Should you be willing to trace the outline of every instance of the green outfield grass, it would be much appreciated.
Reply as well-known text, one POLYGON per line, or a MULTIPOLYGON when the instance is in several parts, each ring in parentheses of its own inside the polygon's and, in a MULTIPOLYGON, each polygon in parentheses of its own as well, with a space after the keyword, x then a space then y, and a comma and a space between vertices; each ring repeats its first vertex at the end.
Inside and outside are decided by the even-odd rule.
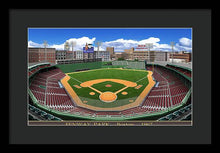
POLYGON ((147 76, 148 72, 146 71, 142 71, 127 69, 109 69, 105 68, 107 69, 100 69, 89 71, 85 71, 69 74, 68 74, 69 76, 74 78, 82 82, 89 81, 87 80, 100 79, 122 79, 135 82, 144 77, 147 76))
POLYGON ((102 92, 111 91, 111 92, 115 92, 119 90, 120 90, 120 89, 125 87, 125 85, 114 82, 108 81, 106 81, 101 83, 95 84, 91 87, 93 87, 98 90, 102 92), (106 85, 111 85, 111 87, 106 87, 106 85))
MULTIPOLYGON (((77 94, 82 101, 87 101, 86 105, 88 105, 105 108, 109 108, 116 107, 128 104, 130 103, 129 100, 133 100, 134 101, 148 84, 148 81, 147 76, 148 72, 146 71, 140 71, 121 69, 98 69, 96 70, 79 72, 70 74, 68 74, 71 78, 68 82, 73 89, 77 94), (122 91, 117 94, 117 100, 114 102, 108 103, 102 102, 99 98, 99 93, 87 87, 79 88, 74 87, 74 85, 79 85, 84 82, 87 81, 91 80, 95 80, 96 79, 120 79, 135 82, 138 84, 136 85, 142 85, 142 87, 138 89, 136 89, 133 87, 129 87, 126 89, 122 91), (125 92, 129 93, 127 95, 123 95, 120 93, 125 92), (95 95, 90 95, 89 93, 94 91, 95 95)), ((115 83, 117 82, 105 81, 107 82, 98 83, 93 85, 94 88, 102 92, 111 91, 111 92, 115 92, 125 87, 123 84, 115 83), (106 87, 104 86, 108 84, 112 86, 110 87, 106 87)))

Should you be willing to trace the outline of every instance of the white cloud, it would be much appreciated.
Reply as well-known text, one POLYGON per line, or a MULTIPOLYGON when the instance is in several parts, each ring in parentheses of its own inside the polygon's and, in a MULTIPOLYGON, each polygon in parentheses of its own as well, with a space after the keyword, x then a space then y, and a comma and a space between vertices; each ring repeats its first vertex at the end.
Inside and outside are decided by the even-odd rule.
POLYGON ((30 40, 29 42, 28 40, 28 47, 43 47, 43 44, 36 43, 30 40))
MULTIPOLYGON (((124 49, 129 49, 133 47, 135 48, 139 45, 145 44, 148 43, 153 43, 153 47, 151 50, 170 51, 172 50, 170 44, 160 44, 160 39, 155 37, 150 37, 146 39, 144 39, 139 41, 130 39, 124 39, 122 38, 110 41, 103 42, 101 46, 99 48, 100 51, 106 50, 106 47, 114 47, 115 49, 115 51, 124 51, 124 49)), ((61 44, 48 44, 48 47, 55 48, 58 50, 63 50, 64 48, 64 44, 66 41, 70 43, 72 41, 76 42, 76 47, 75 45, 74 50, 82 50, 86 43, 91 44, 95 44, 96 39, 95 37, 91 38, 87 37, 83 37, 79 38, 71 38, 67 40, 61 44)), ((192 40, 184 37, 179 39, 179 42, 176 43, 174 47, 174 51, 180 51, 184 50, 187 51, 191 51, 192 49, 192 40)), ((43 44, 36 43, 30 40, 29 42, 28 40, 28 47, 43 47, 43 44)), ((97 47, 95 46, 93 50, 97 50, 97 47)), ((72 50, 71 46, 70 49, 71 50, 72 50)))
POLYGON ((123 51, 125 49, 129 49, 133 47, 134 47, 134 48, 138 46, 136 45, 139 45, 147 43, 154 43, 154 45, 158 45, 157 44, 160 40, 159 38, 151 37, 147 39, 144 39, 140 41, 129 39, 123 39, 123 38, 111 41, 105 42, 104 41, 103 46, 104 48, 108 46, 112 46, 114 47, 116 51, 123 51))
POLYGON ((177 49, 175 50, 188 51, 192 51, 192 47, 182 46, 178 43, 177 43, 175 47, 177 49))
POLYGON ((161 44, 157 43, 155 44, 154 45, 153 50, 166 51, 171 51, 172 49, 170 45, 168 44, 161 44))
MULTIPOLYGON (((76 47, 75 45, 74 50, 82 50, 82 49, 85 45, 86 43, 91 44, 89 43, 93 44, 96 39, 95 37, 90 39, 89 37, 82 37, 80 38, 71 38, 67 40, 61 44, 49 44, 49 41, 48 43, 48 47, 51 48, 56 48, 56 50, 64 50, 64 45, 66 41, 70 43, 72 41, 76 42, 76 47)), ((34 42, 30 40, 29 42, 28 40, 28 47, 43 47, 43 44, 39 44, 34 42)), ((72 49, 70 45, 70 50, 72 49)))
POLYGON ((161 40, 159 38, 151 37, 150 38, 139 41, 138 44, 143 44, 150 43, 154 43, 154 44, 159 42, 161 40))
POLYGON ((192 40, 188 38, 184 37, 183 37, 181 38, 180 38, 178 43, 176 43, 175 48, 178 50, 188 51, 192 51, 192 40))
POLYGON ((56 50, 64 50, 64 42, 63 44, 55 45, 57 44, 49 45, 48 47, 52 48, 56 48, 56 50))
MULTIPOLYGON (((51 47, 53 47, 57 49, 58 50, 63 50, 64 48, 64 46, 65 42, 70 42, 68 43, 74 42, 77 44, 74 46, 74 50, 82 50, 86 43, 89 44, 93 44, 96 39, 95 37, 91 38, 91 39, 88 37, 82 37, 80 38, 71 38, 65 41, 63 44, 57 45, 51 45, 51 47)), ((72 48, 70 45, 70 50, 72 50, 72 48)))
POLYGON ((129 49, 129 48, 137 46, 138 42, 139 41, 131 40, 132 39, 127 40, 122 38, 120 39, 115 40, 111 41, 103 42, 103 45, 101 45, 105 48, 109 46, 113 46, 115 49, 115 50, 119 51, 123 51, 125 49, 129 49))
POLYGON ((93 44, 96 39, 94 36, 91 40, 89 37, 82 37, 80 38, 71 38, 67 40, 66 41, 70 43, 71 41, 76 42, 76 47, 75 45, 74 50, 83 50, 81 49, 85 46, 86 42, 88 44, 93 44))
POLYGON ((182 38, 180 38, 179 41, 179 45, 182 46, 191 47, 192 45, 192 40, 184 37, 182 38))

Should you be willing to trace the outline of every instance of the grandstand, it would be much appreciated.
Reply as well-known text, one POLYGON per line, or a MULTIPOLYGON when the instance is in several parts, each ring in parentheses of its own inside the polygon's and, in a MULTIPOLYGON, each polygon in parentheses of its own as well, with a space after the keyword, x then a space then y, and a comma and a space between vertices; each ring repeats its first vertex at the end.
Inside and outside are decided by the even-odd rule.
POLYGON ((176 111, 165 116, 158 119, 158 121, 162 121, 173 120, 191 120, 192 110, 192 105, 190 104, 176 111))
POLYGON ((28 75, 29 77, 33 74, 39 70, 44 68, 47 67, 51 66, 51 64, 49 63, 35 63, 37 64, 32 64, 28 66, 28 75))
POLYGON ((40 104, 50 109, 53 109, 61 111, 66 111, 72 108, 73 108, 73 103, 70 98, 67 94, 65 90, 59 86, 58 81, 66 75, 59 69, 56 68, 45 72, 39 73, 35 76, 35 79, 33 79, 29 88, 40 104))
MULTIPOLYGON (((159 85, 158 86, 153 88, 143 105, 143 107, 148 108, 160 110, 168 109, 168 108, 176 106, 180 104, 187 93, 189 89, 182 81, 173 75, 170 71, 166 71, 166 70, 160 67, 155 67, 154 71, 153 76, 159 83, 159 85)), ((152 70, 152 66, 148 69, 152 70)))
MULTIPOLYGON (((158 65, 154 65, 154 70, 151 64, 147 66, 147 70, 153 71, 153 77, 157 83, 157 86, 153 87, 145 99, 140 106, 131 108, 121 111, 96 111, 80 107, 77 106, 66 91, 60 84, 60 80, 65 76, 65 73, 72 72, 84 69, 98 69, 102 67, 102 62, 90 62, 88 63, 61 64, 53 66, 46 64, 42 64, 30 67, 29 72, 31 72, 30 76, 28 72, 29 79, 29 87, 28 91, 31 99, 36 110, 41 110, 45 112, 39 116, 43 116, 46 112, 55 116, 59 116, 61 119, 67 117, 76 119, 103 120, 120 120, 137 119, 141 117, 148 117, 155 116, 159 121, 164 120, 185 120, 190 119, 191 106, 190 107, 184 107, 190 99, 191 91, 191 81, 188 76, 191 76, 191 71, 187 72, 187 73, 180 68, 168 65, 164 66, 158 65), (164 114, 169 114, 165 116, 164 114)), ((123 68, 136 69, 145 69, 145 62, 121 61, 113 61, 112 64, 114 66, 121 65, 126 67, 123 68)), ((29 114, 30 119, 39 120, 39 118, 33 116, 34 112, 29 114)), ((32 105, 28 108, 33 110, 32 105)))
POLYGON ((37 108, 30 104, 28 104, 28 116, 29 120, 33 120, 37 121, 42 120, 50 120, 48 121, 54 120, 61 121, 61 119, 50 114, 45 112, 46 111, 42 111, 42 110, 37 108))
POLYGON ((180 66, 172 65, 173 64, 168 64, 165 66, 173 69, 174 69, 178 71, 184 75, 185 75, 191 78, 191 74, 192 70, 189 68, 184 67, 180 66))

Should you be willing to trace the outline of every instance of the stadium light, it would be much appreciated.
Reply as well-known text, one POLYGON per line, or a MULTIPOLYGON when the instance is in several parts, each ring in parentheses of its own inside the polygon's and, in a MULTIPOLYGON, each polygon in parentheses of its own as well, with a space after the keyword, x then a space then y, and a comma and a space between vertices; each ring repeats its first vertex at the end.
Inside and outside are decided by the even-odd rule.
POLYGON ((47 41, 45 39, 43 44, 44 46, 44 51, 45 55, 44 53, 45 57, 44 55, 45 58, 45 61, 46 63, 47 59, 46 49, 48 45, 47 41))
POLYGON ((174 50, 173 49, 175 42, 171 42, 172 52, 172 64, 173 62, 173 58, 174 50))
POLYGON ((64 46, 64 50, 68 51, 69 49, 69 42, 65 42, 64 46))
POLYGON ((97 51, 99 51, 99 47, 103 44, 102 43, 101 41, 96 41, 95 44, 96 48, 97 46, 97 51))
POLYGON ((98 53, 97 51, 98 54, 98 59, 99 57, 99 48, 102 44, 102 41, 97 41, 96 40, 95 45, 97 48, 98 53))
POLYGON ((70 45, 72 48, 73 60, 74 58, 74 54, 73 53, 74 49, 73 49, 76 45, 76 41, 72 41, 71 40, 70 45))
POLYGON ((150 48, 154 47, 153 46, 153 43, 147 43, 144 45, 146 45, 148 49, 148 53, 149 63, 150 61, 150 48))

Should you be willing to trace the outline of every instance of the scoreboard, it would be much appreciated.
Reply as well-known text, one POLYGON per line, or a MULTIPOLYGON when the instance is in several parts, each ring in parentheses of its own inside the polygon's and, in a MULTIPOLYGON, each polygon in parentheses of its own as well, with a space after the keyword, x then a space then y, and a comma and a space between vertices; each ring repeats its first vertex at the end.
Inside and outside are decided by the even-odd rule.
POLYGON ((94 51, 94 46, 93 48, 92 44, 87 44, 87 42, 84 48, 83 46, 83 53, 93 53, 94 51))
POLYGON ((94 47, 89 48, 83 47, 83 53, 93 53, 94 51, 94 47))

